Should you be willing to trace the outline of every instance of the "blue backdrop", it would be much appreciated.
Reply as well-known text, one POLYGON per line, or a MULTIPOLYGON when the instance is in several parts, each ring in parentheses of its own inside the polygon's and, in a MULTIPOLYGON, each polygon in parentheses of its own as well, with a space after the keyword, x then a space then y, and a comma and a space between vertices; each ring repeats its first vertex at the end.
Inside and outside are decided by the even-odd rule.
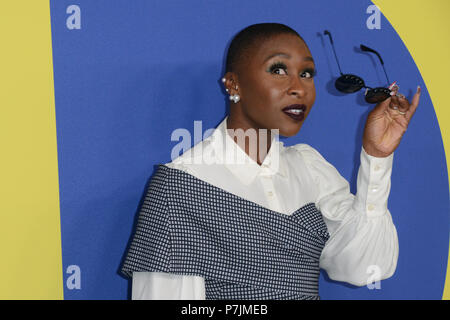
POLYGON ((179 141, 171 141, 171 133, 178 128, 186 128, 193 134, 195 120, 202 120, 203 131, 216 127, 226 114, 228 101, 221 85, 227 46, 237 32, 250 24, 264 22, 277 22, 286 24, 300 33, 310 47, 318 72, 316 79, 317 98, 313 109, 298 135, 284 140, 285 144, 308 143, 317 149, 350 182, 352 192, 356 192, 356 179, 365 120, 371 107, 363 101, 363 92, 342 96, 333 87, 334 80, 339 74, 328 39, 320 35, 324 29, 331 30, 343 71, 361 75, 370 86, 384 85, 386 81, 381 67, 375 56, 360 52, 359 47, 361 43, 380 51, 391 79, 399 82, 400 90, 410 98, 418 83, 423 89, 420 105, 394 157, 391 193, 388 205, 398 232, 400 247, 398 266, 392 278, 381 282, 381 290, 371 290, 329 280, 323 271, 320 280, 321 299, 441 299, 448 257, 449 222, 448 183, 444 151, 437 119, 425 85, 415 64, 406 47, 386 19, 381 15, 380 29, 369 29, 366 24, 371 14, 365 12, 372 3, 366 0, 328 1, 267 1, 200 1, 88 0, 80 1, 52 0, 51 11, 61 213, 63 265, 65 280, 70 280, 69 266, 78 266, 81 273, 80 286, 65 285, 64 299, 126 299, 130 297, 131 283, 118 273, 148 181, 157 164, 170 161, 171 150, 179 141), (79 28, 67 28, 74 11, 66 11, 70 5, 77 5, 79 28))

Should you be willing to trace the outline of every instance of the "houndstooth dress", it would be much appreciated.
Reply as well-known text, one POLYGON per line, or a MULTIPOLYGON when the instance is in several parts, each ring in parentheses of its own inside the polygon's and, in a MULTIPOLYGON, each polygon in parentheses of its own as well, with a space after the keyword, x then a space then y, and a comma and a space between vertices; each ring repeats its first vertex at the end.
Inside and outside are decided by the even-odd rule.
POLYGON ((289 215, 270 210, 199 179, 183 171, 160 164, 149 185, 145 199, 140 211, 135 232, 133 236, 121 270, 124 275, 131 277, 133 272, 160 272, 184 275, 194 275, 204 277, 206 299, 225 299, 229 300, 248 299, 262 300, 291 299, 320 299, 318 288, 320 255, 329 235, 321 213, 313 203, 308 203, 289 215))

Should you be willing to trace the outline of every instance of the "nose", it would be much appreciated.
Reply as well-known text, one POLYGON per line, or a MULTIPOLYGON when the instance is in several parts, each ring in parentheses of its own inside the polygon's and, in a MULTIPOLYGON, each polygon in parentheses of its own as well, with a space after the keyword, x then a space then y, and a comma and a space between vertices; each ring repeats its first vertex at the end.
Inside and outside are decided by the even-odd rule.
POLYGON ((299 97, 304 97, 306 93, 305 86, 305 85, 300 78, 301 77, 293 76, 291 80, 289 90, 288 88, 288 93, 289 95, 293 95, 299 97))

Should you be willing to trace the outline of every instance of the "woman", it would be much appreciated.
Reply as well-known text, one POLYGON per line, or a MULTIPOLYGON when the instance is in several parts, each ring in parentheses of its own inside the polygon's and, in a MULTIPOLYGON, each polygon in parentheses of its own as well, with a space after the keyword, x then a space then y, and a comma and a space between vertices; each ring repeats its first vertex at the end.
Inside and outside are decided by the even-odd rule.
POLYGON ((210 136, 171 162, 160 166, 152 180, 141 212, 135 234, 122 270, 124 274, 133 277, 133 299, 319 299, 318 288, 319 268, 326 269, 329 278, 359 286, 366 285, 371 271, 376 270, 381 280, 392 276, 396 267, 398 255, 397 233, 387 206, 393 155, 419 103, 420 87, 411 102, 394 90, 390 98, 380 103, 369 113, 364 132, 356 195, 350 194, 348 182, 311 146, 303 144, 286 147, 278 139, 278 135, 289 137, 298 133, 313 106, 316 94, 314 85, 315 63, 307 45, 298 33, 283 24, 264 23, 250 26, 238 33, 233 40, 227 54, 226 72, 222 81, 232 101, 228 115, 210 136), (257 136, 246 134, 255 131, 257 136))

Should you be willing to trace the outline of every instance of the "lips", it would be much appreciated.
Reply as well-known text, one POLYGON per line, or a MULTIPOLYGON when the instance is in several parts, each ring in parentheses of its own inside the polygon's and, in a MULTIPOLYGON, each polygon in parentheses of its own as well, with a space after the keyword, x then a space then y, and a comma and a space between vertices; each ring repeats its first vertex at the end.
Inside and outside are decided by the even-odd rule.
POLYGON ((297 121, 301 121, 304 119, 306 110, 306 106, 302 104, 295 104, 286 107, 281 110, 287 115, 293 119, 297 121))

